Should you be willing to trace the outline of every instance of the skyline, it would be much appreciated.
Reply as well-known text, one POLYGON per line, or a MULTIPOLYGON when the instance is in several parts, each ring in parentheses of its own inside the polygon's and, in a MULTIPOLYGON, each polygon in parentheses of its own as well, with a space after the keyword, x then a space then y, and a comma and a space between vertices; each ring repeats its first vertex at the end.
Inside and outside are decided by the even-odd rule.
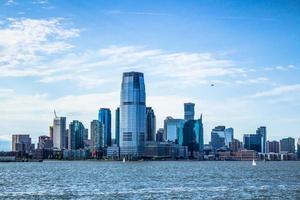
MULTIPOLYGON (((219 124, 234 128, 236 138, 241 140, 243 134, 255 133, 256 127, 267 126, 269 140, 279 140, 283 135, 299 138, 300 106, 300 59, 299 54, 300 12, 300 5, 292 1, 262 2, 253 4, 248 1, 239 2, 233 1, 226 2, 216 1, 196 1, 169 3, 153 3, 144 0, 139 6, 129 1, 88 1, 65 2, 57 1, 1 1, 0 8, 0 95, 1 125, 0 140, 10 140, 13 133, 30 134, 36 140, 37 136, 47 134, 53 118, 53 109, 57 110, 59 115, 67 117, 67 124, 75 119, 82 121, 86 128, 93 119, 97 119, 98 109, 108 107, 113 113, 119 104, 121 80, 123 71, 140 71, 145 74, 147 105, 153 108, 157 118, 157 129, 163 126, 163 120, 168 116, 183 118, 183 103, 192 102, 196 104, 196 117, 203 113, 204 134, 205 144, 209 140, 211 130, 219 124)), ((114 113, 112 119, 112 134, 114 137, 114 113)))

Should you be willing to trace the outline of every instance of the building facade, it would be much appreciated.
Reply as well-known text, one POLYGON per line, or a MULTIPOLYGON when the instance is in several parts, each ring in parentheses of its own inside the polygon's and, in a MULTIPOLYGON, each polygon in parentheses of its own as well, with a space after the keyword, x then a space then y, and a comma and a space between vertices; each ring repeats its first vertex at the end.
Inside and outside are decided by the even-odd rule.
POLYGON ((104 147, 111 146, 111 117, 111 113, 110 109, 106 108, 101 108, 99 111, 99 113, 98 118, 99 122, 103 123, 104 127, 104 147))
POLYGON ((66 117, 55 117, 53 123, 53 147, 59 150, 61 150, 67 148, 66 135, 66 117))
POLYGON ((104 127, 103 123, 99 122, 99 120, 93 120, 90 125, 91 135, 92 149, 97 151, 102 149, 104 146, 104 139, 103 141, 104 135, 104 127))
POLYGON ((257 152, 262 152, 262 138, 260 134, 245 134, 243 138, 243 140, 244 148, 248 150, 253 150, 257 152))
POLYGON ((286 138, 284 138, 280 140, 280 152, 296 153, 295 152, 295 139, 290 137, 286 138))
POLYGON ((280 146, 278 141, 267 141, 266 144, 266 153, 279 153, 280 148, 278 147, 280 146))
POLYGON ((16 152, 20 152, 29 153, 33 151, 34 149, 34 144, 31 143, 31 139, 29 135, 25 134, 15 134, 13 135, 12 136, 12 151, 16 152))
POLYGON ((164 121, 164 128, 165 134, 164 132, 166 139, 164 140, 169 141, 170 141, 181 144, 183 143, 183 131, 185 120, 181 119, 174 119, 171 117, 167 117, 164 121))
POLYGON ((155 141, 156 125, 156 117, 154 111, 151 107, 146 107, 146 141, 155 141))
POLYGON ((39 136, 38 147, 38 149, 52 149, 53 147, 53 141, 51 137, 47 136, 39 136))
POLYGON ((115 112, 115 137, 116 141, 115 139, 116 142, 114 142, 118 145, 116 146, 119 146, 120 140, 120 108, 118 107, 115 112))
POLYGON ((145 90, 144 77, 143 73, 135 72, 125 72, 123 74, 121 90, 120 107, 120 154, 126 156, 126 155, 138 157, 142 155, 142 152, 145 140, 146 124, 146 95, 145 90))
POLYGON ((261 141, 262 139, 261 143, 262 147, 261 145, 261 151, 262 153, 266 153, 267 151, 266 146, 267 136, 267 132, 266 127, 262 126, 260 127, 256 130, 256 134, 259 135, 261 135, 261 141))
POLYGON ((194 110, 195 104, 193 103, 184 103, 184 119, 187 120, 194 120, 195 111, 194 110))
POLYGON ((83 125, 80 121, 76 120, 74 120, 70 123, 69 128, 69 138, 68 144, 69 144, 68 148, 69 150, 73 150, 84 149, 84 141, 85 129, 83 125))

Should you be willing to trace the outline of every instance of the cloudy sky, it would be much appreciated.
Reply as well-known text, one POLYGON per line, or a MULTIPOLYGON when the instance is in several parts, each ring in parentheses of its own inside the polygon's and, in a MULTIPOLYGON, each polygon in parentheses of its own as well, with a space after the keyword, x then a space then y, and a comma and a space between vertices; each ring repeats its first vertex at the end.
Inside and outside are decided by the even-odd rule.
POLYGON ((114 112, 119 103, 121 76, 124 71, 142 71, 145 76, 147 99, 147 106, 151 106, 155 109, 158 127, 162 127, 164 117, 169 116, 183 118, 183 102, 195 102, 197 117, 203 112, 205 135, 205 142, 210 141, 210 131, 216 124, 234 127, 236 138, 241 139, 244 133, 254 133, 258 126, 268 126, 268 139, 273 140, 288 136, 300 137, 300 3, 296 1, 170 1, 118 1, 80 0, 76 1, 46 0, 0 0, 0 140, 11 140, 11 134, 18 133, 30 134, 35 141, 39 135, 48 134, 48 127, 52 122, 54 108, 60 116, 67 116, 68 123, 74 119, 80 120, 88 127, 91 120, 97 119, 97 112, 100 107, 109 107, 114 112))

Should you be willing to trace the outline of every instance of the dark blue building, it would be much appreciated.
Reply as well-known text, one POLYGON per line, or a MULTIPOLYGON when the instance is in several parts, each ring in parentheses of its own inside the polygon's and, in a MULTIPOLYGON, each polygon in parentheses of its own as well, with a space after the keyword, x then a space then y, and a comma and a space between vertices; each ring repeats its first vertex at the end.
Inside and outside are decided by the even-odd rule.
POLYGON ((262 136, 259 134, 245 134, 243 138, 244 148, 248 150, 255 150, 257 152, 262 152, 262 136))
POLYGON ((118 107, 115 112, 115 133, 116 143, 119 147, 120 137, 120 108, 118 107))
POLYGON ((104 147, 111 146, 111 113, 110 109, 106 108, 101 108, 99 111, 99 113, 98 118, 99 122, 103 123, 104 127, 104 147))

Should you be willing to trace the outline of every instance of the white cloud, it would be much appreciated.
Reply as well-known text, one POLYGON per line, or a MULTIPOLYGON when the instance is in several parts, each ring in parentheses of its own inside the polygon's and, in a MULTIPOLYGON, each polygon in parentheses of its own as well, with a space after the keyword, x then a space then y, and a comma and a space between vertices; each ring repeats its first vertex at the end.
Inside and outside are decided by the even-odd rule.
POLYGON ((296 66, 294 65, 288 65, 286 66, 281 66, 269 67, 263 68, 263 70, 268 71, 288 71, 300 69, 296 66))
POLYGON ((299 94, 300 92, 300 84, 296 84, 292 85, 285 85, 273 88, 273 89, 266 91, 256 93, 248 97, 252 98, 256 98, 273 97, 279 96, 282 97, 284 95, 289 94, 293 95, 294 94, 299 94))

